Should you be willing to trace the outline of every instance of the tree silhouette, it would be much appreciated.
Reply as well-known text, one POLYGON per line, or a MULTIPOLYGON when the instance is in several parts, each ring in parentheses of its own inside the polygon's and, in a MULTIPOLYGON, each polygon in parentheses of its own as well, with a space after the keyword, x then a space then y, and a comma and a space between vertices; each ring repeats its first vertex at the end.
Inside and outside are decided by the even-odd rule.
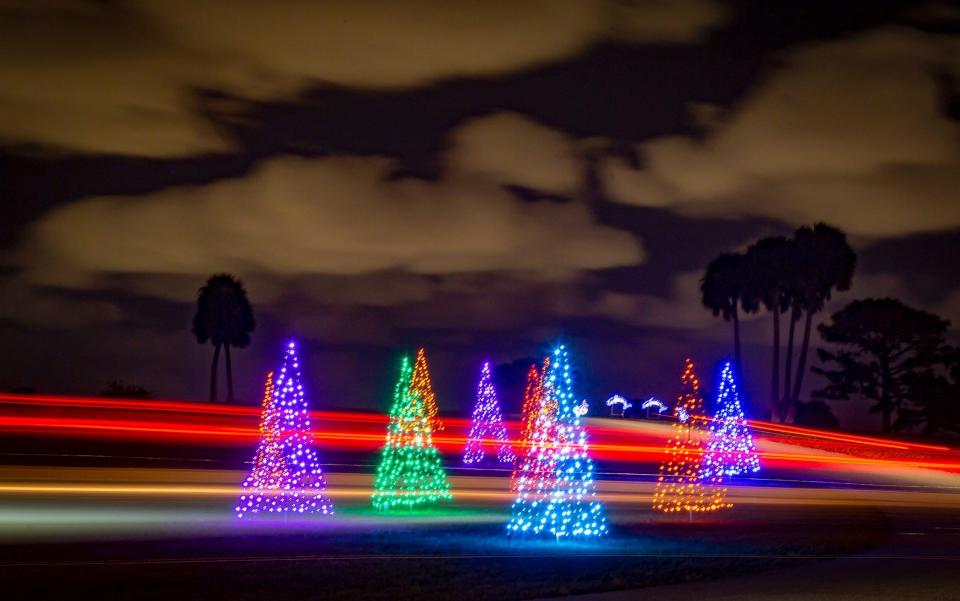
POLYGON ((755 312, 758 308, 758 303, 750 293, 754 289, 748 285, 747 262, 745 256, 739 253, 725 253, 710 262, 700 284, 702 306, 711 310, 714 316, 722 315, 724 321, 732 321, 734 333, 734 349, 735 363, 739 369, 742 359, 740 333, 740 306, 747 313, 755 312))
POLYGON ((771 356, 771 410, 776 418, 783 420, 779 410, 780 326, 780 316, 790 305, 791 259, 793 242, 782 236, 763 238, 748 249, 746 257, 748 274, 746 281, 750 290, 750 296, 757 298, 773 315, 773 346, 771 356))
POLYGON ((818 329, 823 340, 839 347, 834 352, 821 348, 817 350, 820 363, 835 365, 835 369, 815 367, 813 371, 826 377, 829 385, 813 393, 815 397, 829 399, 867 398, 876 401, 870 412, 881 412, 883 433, 911 426, 910 419, 893 420, 894 412, 900 419, 901 408, 908 409, 915 392, 917 376, 943 363, 946 348, 944 335, 950 323, 933 314, 911 308, 893 298, 856 300, 832 316, 830 323, 820 325, 818 329))
POLYGON ((205 344, 209 341, 214 347, 210 381, 210 402, 217 402, 217 373, 220 349, 224 348, 228 387, 227 402, 233 401, 232 369, 230 351, 230 347, 243 348, 250 343, 250 333, 256 328, 253 312, 242 283, 230 274, 217 274, 210 277, 205 285, 198 290, 197 309, 193 321, 192 331, 199 344, 205 344))
POLYGON ((145 388, 139 385, 125 383, 119 380, 112 380, 99 394, 100 397, 111 398, 142 399, 148 399, 152 398, 152 394, 145 388))
POLYGON ((761 304, 773 314, 772 373, 770 399, 772 417, 787 421, 795 416, 805 374, 813 315, 822 310, 834 290, 849 290, 857 258, 841 230, 824 223, 798 228, 792 240, 779 236, 762 239, 750 247, 746 254, 724 253, 709 263, 700 284, 702 305, 734 324, 734 354, 739 364, 742 360, 740 336, 740 318, 743 313, 755 313, 761 304), (782 391, 779 386, 780 372, 780 314, 790 311, 785 352, 782 391), (794 352, 797 323, 804 317, 802 340, 794 373, 794 352))
MULTIPOLYGON (((825 223, 818 223, 811 227, 800 227, 795 234, 795 244, 792 256, 794 263, 791 296, 792 303, 791 320, 797 321, 802 312, 805 316, 804 327, 795 380, 790 391, 789 375, 785 379, 783 414, 787 417, 796 414, 804 376, 814 313, 822 310, 826 302, 830 300, 833 290, 845 291, 850 289, 857 262, 857 255, 848 243, 844 232, 825 223)), ((787 370, 791 361, 793 324, 792 322, 787 362, 787 370)))
POLYGON ((804 294, 808 285, 807 273, 804 268, 806 262, 801 260, 800 253, 797 243, 794 239, 789 246, 787 259, 790 269, 785 273, 787 286, 787 295, 790 304, 789 308, 788 331, 785 352, 783 387, 782 397, 776 413, 780 415, 784 422, 790 421, 792 414, 791 407, 793 355, 796 329, 796 325, 802 314, 802 309, 798 301, 804 294))
POLYGON ((927 435, 960 434, 960 348, 946 346, 941 349, 941 365, 916 371, 906 379, 910 390, 910 402, 899 409, 897 422, 893 425, 907 428, 923 425, 923 433, 927 435))

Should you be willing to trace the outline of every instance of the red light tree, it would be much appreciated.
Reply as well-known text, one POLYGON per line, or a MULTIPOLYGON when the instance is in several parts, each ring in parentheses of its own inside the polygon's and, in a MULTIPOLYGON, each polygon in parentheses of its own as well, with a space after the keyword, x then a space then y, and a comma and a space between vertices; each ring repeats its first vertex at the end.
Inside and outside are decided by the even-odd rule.
POLYGON ((695 374, 693 361, 687 357, 681 377, 681 392, 674 410, 674 435, 666 445, 666 457, 660 468, 660 473, 653 497, 653 508, 666 513, 684 511, 693 512, 710 511, 731 506, 725 500, 726 489, 721 487, 721 476, 717 474, 705 479, 701 478, 701 469, 703 458, 703 439, 710 435, 706 427, 709 420, 704 414, 699 380, 695 374))
POLYGON ((544 360, 542 369, 538 369, 535 364, 531 365, 528 372, 521 414, 521 431, 518 444, 518 460, 511 477, 511 492, 517 492, 517 483, 521 472, 521 468, 529 462, 535 430, 544 410, 556 412, 556 404, 551 404, 548 408, 543 405, 544 399, 543 390, 544 378, 548 368, 550 359, 548 355, 544 360))

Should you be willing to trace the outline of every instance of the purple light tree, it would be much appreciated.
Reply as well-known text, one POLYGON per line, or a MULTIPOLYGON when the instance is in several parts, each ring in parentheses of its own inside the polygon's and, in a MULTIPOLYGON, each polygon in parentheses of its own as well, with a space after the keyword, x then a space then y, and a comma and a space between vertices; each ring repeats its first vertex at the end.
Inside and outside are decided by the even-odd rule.
POLYGON ((491 370, 489 362, 484 362, 477 391, 477 398, 472 417, 472 421, 464 453, 463 460, 465 464, 473 464, 480 463, 485 455, 484 446, 497 446, 497 460, 501 463, 513 463, 515 456, 508 440, 500 406, 493 383, 491 370))
POLYGON ((307 404, 301 381, 300 363, 294 342, 290 342, 286 349, 282 366, 278 372, 272 372, 266 387, 260 428, 261 437, 250 473, 242 484, 242 493, 235 508, 238 518, 261 513, 310 513, 333 514, 333 504, 325 494, 325 482, 316 449, 313 444, 307 404))

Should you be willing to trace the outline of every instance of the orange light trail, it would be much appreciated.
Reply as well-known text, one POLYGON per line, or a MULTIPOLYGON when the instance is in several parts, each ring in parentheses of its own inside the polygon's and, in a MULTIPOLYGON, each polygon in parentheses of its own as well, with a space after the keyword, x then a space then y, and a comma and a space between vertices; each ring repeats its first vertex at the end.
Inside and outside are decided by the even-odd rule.
MULTIPOLYGON (((807 488, 778 488, 744 486, 731 489, 730 493, 735 505, 850 506, 879 505, 883 506, 942 507, 956 508, 958 504, 956 493, 921 491, 835 489, 807 488)), ((134 483, 115 484, 99 482, 82 483, 16 482, 0 484, 0 496, 116 497, 233 498, 241 492, 238 485, 134 483)), ((494 502, 506 506, 516 495, 510 491, 507 478, 490 478, 480 486, 466 478, 460 478, 461 482, 452 491, 455 499, 468 502, 494 502)), ((652 499, 653 483, 631 483, 629 489, 600 491, 597 496, 605 503, 646 506, 652 499)), ((371 486, 330 486, 325 490, 332 498, 360 500, 368 498, 374 492, 371 486)))

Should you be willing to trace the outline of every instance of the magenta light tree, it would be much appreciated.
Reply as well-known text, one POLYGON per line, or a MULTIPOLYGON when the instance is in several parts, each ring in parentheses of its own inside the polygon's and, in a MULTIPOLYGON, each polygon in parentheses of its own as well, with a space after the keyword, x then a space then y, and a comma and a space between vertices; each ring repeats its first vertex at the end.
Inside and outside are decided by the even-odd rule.
POLYGON ((485 458, 485 446, 496 446, 497 460, 501 463, 513 463, 515 456, 508 440, 500 406, 493 383, 491 368, 489 362, 484 362, 477 391, 477 398, 463 458, 464 464, 474 464, 479 463, 485 458))
POLYGON ((296 351, 296 344, 291 341, 287 346, 281 368, 269 378, 266 386, 260 427, 261 437, 250 473, 242 484, 242 493, 235 508, 238 518, 259 514, 308 513, 333 514, 335 508, 325 493, 325 481, 311 433, 308 406, 301 379, 301 364, 296 351))

